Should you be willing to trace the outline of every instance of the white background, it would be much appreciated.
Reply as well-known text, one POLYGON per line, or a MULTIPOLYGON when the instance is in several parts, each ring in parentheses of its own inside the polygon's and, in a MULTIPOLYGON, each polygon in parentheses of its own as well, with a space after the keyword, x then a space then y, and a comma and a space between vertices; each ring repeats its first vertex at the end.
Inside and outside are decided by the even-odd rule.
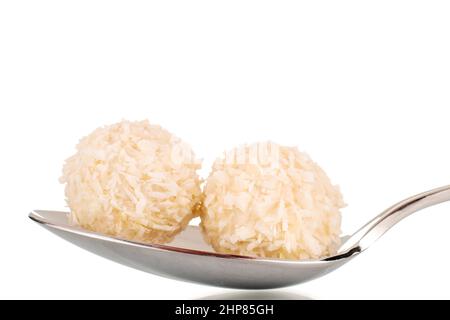
POLYGON ((97 127, 126 118, 136 120, 147 118, 153 123, 162 125, 189 142, 204 161, 203 175, 207 174, 210 163, 222 150, 241 143, 270 139, 283 144, 294 144, 311 155, 341 187, 348 205, 344 212, 344 232, 349 233, 393 203, 413 194, 450 183, 450 3, 445 1, 283 1, 22 1, 0 1, 0 135, 1 143, 0 298, 107 298, 184 299, 212 297, 253 298, 450 298, 450 231, 450 206, 445 204, 417 214, 403 221, 366 252, 343 268, 319 280, 282 290, 257 293, 227 290, 173 281, 142 273, 103 259, 63 241, 28 220, 27 215, 31 209, 64 209, 63 186, 58 183, 63 160, 73 153, 78 139, 97 127))

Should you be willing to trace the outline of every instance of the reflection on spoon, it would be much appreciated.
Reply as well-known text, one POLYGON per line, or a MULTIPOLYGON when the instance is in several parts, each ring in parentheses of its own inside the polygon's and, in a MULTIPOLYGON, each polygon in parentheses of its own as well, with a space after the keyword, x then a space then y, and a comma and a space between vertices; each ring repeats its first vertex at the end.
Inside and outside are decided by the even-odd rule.
POLYGON ((28 216, 45 228, 63 238, 85 249, 122 264, 147 272, 170 278, 186 281, 222 287, 246 289, 268 289, 285 287, 309 281, 327 274, 345 264, 365 250, 388 230, 404 218, 415 212, 430 206, 450 200, 450 186, 446 186, 411 197, 391 207, 368 223, 358 231, 348 238, 343 237, 343 244, 339 250, 337 255, 320 261, 301 261, 266 259, 215 253, 212 249, 204 244, 198 227, 190 226, 170 245, 155 245, 139 243, 91 232, 71 225, 68 218, 68 213, 49 211, 34 211, 28 216))

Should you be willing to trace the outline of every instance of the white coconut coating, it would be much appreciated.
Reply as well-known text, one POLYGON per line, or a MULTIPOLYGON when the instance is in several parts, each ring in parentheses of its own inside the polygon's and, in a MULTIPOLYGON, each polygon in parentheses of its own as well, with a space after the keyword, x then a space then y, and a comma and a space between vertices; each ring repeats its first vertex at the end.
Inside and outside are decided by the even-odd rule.
POLYGON ((261 143, 253 145, 240 147, 230 151, 222 158, 216 160, 205 187, 205 196, 201 227, 205 239, 217 251, 222 253, 271 258, 290 259, 319 259, 334 254, 340 243, 341 208, 345 207, 339 188, 333 185, 324 171, 305 154, 299 152, 297 148, 286 147, 271 143, 261 143))
POLYGON ((150 243, 163 243, 171 241, 173 237, 185 228, 190 220, 197 215, 195 208, 201 197, 200 179, 196 172, 201 166, 195 159, 192 151, 187 145, 167 131, 146 121, 136 122, 123 121, 116 124, 100 128, 81 140, 74 155, 65 162, 61 182, 66 184, 65 191, 68 205, 71 210, 71 218, 72 222, 90 230, 135 241, 150 243))

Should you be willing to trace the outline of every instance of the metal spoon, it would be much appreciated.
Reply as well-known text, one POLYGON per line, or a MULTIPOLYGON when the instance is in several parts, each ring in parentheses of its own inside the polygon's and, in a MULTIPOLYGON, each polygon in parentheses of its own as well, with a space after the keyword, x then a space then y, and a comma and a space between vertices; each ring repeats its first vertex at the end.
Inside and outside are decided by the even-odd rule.
POLYGON ((190 226, 169 245, 152 245, 133 242, 87 231, 69 224, 68 219, 68 213, 51 211, 34 211, 29 214, 30 218, 48 230, 69 241, 85 249, 104 257, 125 265, 147 272, 170 278, 186 281, 222 287, 246 289, 265 289, 285 287, 309 281, 327 274, 348 262, 366 249, 394 225, 404 218, 417 211, 450 200, 450 186, 446 186, 411 197, 393 206, 375 218, 351 236, 343 238, 342 245, 335 256, 319 261, 298 261, 267 259, 229 255, 215 253, 203 241, 198 227, 190 226))

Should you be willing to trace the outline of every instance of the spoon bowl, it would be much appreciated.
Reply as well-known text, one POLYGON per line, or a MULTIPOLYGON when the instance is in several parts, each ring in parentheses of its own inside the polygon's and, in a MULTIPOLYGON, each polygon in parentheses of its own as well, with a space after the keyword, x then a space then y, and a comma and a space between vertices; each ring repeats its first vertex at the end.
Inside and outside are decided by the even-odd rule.
POLYGON ((64 239, 82 248, 119 263, 142 271, 173 279, 222 287, 244 289, 269 289, 285 287, 306 282, 325 275, 340 267, 365 250, 395 224, 412 213, 427 207, 450 200, 450 185, 423 193, 407 199, 393 206, 372 220, 351 236, 342 237, 342 245, 335 256, 318 261, 306 261, 267 259, 216 253, 203 241, 199 228, 195 226, 188 226, 172 243, 165 245, 143 244, 92 232, 69 224, 69 213, 64 212, 37 210, 30 213, 29 217, 43 227, 64 239))

